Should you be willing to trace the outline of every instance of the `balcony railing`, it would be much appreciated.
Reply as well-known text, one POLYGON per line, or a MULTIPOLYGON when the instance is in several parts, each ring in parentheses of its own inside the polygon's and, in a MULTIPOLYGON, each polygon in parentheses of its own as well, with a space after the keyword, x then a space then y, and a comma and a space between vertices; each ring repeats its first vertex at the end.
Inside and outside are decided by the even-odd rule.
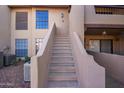
POLYGON ((113 7, 99 6, 95 6, 95 10, 96 14, 101 14, 114 15, 124 15, 124 8, 117 7, 113 7))

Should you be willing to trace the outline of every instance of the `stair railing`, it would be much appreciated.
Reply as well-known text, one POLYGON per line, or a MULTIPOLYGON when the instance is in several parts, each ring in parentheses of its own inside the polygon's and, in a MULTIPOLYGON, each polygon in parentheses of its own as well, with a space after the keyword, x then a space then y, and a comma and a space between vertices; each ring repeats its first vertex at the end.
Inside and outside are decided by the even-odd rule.
POLYGON ((40 44, 39 50, 36 56, 33 56, 31 59, 31 87, 34 88, 38 88, 45 87, 47 86, 48 72, 48 64, 50 60, 51 55, 50 54, 50 50, 51 50, 54 37, 56 29, 56 26, 54 22, 51 28, 50 28, 45 37, 43 41, 44 42, 40 44))

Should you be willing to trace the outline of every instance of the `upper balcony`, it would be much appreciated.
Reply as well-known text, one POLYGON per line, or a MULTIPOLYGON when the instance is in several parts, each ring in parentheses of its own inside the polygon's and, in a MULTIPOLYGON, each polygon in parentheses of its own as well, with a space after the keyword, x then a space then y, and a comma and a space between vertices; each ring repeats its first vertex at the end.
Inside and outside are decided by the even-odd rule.
POLYGON ((117 6, 119 5, 115 6, 116 5, 112 6, 112 5, 107 6, 109 5, 105 6, 98 6, 88 5, 86 6, 85 7, 85 24, 99 24, 106 25, 104 24, 115 25, 124 25, 124 6, 117 6))

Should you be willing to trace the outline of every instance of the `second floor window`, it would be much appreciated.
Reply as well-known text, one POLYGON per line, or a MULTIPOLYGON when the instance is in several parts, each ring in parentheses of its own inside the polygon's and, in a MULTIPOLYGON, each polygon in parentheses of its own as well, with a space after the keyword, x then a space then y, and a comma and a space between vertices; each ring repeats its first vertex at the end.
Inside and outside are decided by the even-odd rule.
POLYGON ((27 30, 28 28, 28 13, 26 12, 16 12, 16 30, 27 30))
POLYGON ((36 10, 36 29, 48 29, 48 11, 46 10, 36 10))

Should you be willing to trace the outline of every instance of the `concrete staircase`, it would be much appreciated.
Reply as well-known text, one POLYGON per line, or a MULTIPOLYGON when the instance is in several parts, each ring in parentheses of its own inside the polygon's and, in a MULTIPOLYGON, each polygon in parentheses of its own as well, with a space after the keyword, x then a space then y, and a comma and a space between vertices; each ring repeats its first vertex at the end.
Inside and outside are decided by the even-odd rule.
POLYGON ((71 87, 74 88, 79 87, 78 82, 77 76, 75 63, 73 58, 71 46, 70 40, 68 36, 56 36, 54 42, 52 50, 52 56, 51 61, 49 65, 48 83, 48 87, 55 88, 68 88, 66 87, 71 88, 71 87))

